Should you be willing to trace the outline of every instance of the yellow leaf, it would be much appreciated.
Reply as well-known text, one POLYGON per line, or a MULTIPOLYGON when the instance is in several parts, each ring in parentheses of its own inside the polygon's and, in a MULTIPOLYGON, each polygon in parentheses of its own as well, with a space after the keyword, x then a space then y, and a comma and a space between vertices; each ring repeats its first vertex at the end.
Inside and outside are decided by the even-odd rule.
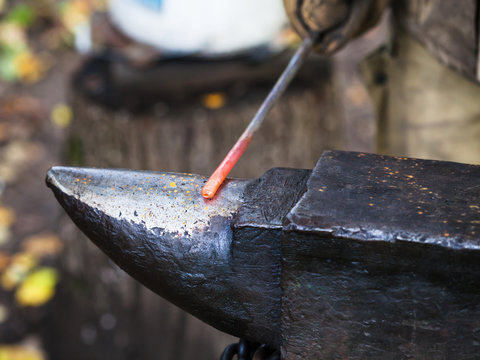
POLYGON ((69 126, 71 122, 73 115, 71 108, 68 105, 64 104, 58 104, 56 105, 55 105, 51 113, 51 121, 57 126, 61 128, 65 128, 69 126))
POLYGON ((10 263, 11 258, 10 257, 7 253, 3 252, 0 252, 0 272, 4 270, 10 263))
POLYGON ((8 291, 11 290, 24 280, 29 271, 35 266, 37 261, 35 257, 30 254, 26 253, 19 253, 11 257, 10 264, 3 273, 0 282, 3 288, 8 291))
POLYGON ((11 226, 15 221, 15 213, 13 209, 6 207, 4 207, 0 205, 0 227, 4 227, 7 228, 11 226))
POLYGON ((42 77, 46 70, 46 67, 40 59, 40 58, 34 55, 30 51, 25 51, 20 53, 16 56, 14 60, 14 64, 16 71, 18 77, 23 81, 27 83, 34 83, 38 81, 42 77))
MULTIPOLYGON (((46 256, 52 256, 58 254, 63 248, 63 243, 57 235, 53 234, 40 234, 38 235, 34 235, 29 237, 22 243, 22 247, 24 251, 33 255, 40 258, 46 256)), ((0 258, 0 265, 1 263, 1 256, 0 258)))
POLYGON ((40 351, 33 348, 29 348, 24 346, 0 345, 0 360, 45 360, 45 358, 40 351))
POLYGON ((16 301, 21 305, 26 306, 40 306, 44 304, 53 297, 55 290, 55 286, 58 280, 57 272, 52 268, 41 268, 28 276, 16 291, 15 296, 16 301))
POLYGON ((224 106, 226 101, 226 98, 224 94, 220 93, 210 93, 212 94, 207 94, 203 99, 203 103, 206 108, 211 109, 218 109, 224 106))

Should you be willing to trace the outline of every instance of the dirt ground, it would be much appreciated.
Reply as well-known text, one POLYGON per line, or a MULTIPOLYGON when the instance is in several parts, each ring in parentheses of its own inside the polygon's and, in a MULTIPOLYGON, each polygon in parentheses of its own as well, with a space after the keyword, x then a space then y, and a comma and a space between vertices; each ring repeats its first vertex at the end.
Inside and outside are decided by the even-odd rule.
MULTIPOLYGON (((42 337, 44 332, 43 323, 50 310, 49 305, 55 293, 55 286, 59 278, 57 259, 63 247, 62 241, 54 230, 61 209, 45 184, 45 174, 49 167, 62 163, 63 145, 71 118, 67 103, 71 73, 79 66, 80 58, 71 48, 49 49, 41 38, 55 27, 45 23, 28 28, 19 26, 13 21, 9 20, 15 6, 23 6, 23 2, 12 2, 3 12, 0 4, 0 32, 3 37, 0 41, 0 65, 5 76, 0 77, 0 359, 44 359, 42 337), (48 64, 35 79, 30 78, 6 79, 5 70, 9 65, 9 53, 4 44, 17 35, 26 42, 18 46, 22 48, 19 57, 29 54, 40 57, 48 56, 48 64), (5 37, 7 32, 12 37, 5 37)), ((24 69, 35 71, 36 58, 32 57, 24 69)))
MULTIPOLYGON (((42 330, 39 326, 42 318, 47 312, 48 303, 37 306, 23 306, 18 300, 18 286, 11 286, 6 279, 8 272, 16 262, 22 263, 21 256, 30 257, 35 260, 24 260, 38 263, 31 269, 56 268, 56 257, 62 246, 60 238, 55 234, 55 225, 60 208, 44 181, 45 175, 48 168, 62 163, 62 151, 67 127, 60 127, 51 121, 51 112, 56 105, 66 103, 68 95, 68 86, 70 75, 79 62, 79 57, 71 51, 57 58, 54 68, 39 83, 32 85, 10 84, 4 83, 0 84, 0 183, 3 189, 0 200, 1 212, 0 218, 5 232, 0 240, 0 271, 3 271, 0 292, 0 343, 7 342, 17 344, 26 341, 31 343, 42 330), (32 244, 37 243, 37 250, 26 247, 28 242, 32 244)), ((18 275, 20 284, 23 275, 18 275)), ((31 267, 25 263, 25 268, 31 267)))

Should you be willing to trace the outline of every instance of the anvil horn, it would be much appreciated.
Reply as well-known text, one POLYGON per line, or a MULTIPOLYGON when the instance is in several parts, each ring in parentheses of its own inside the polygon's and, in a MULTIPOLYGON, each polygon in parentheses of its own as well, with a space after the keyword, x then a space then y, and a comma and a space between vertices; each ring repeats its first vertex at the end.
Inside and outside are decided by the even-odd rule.
MULTIPOLYGON (((280 299, 279 281, 273 281, 268 261, 251 256, 240 240, 234 243, 230 223, 233 215, 243 203, 243 194, 249 180, 227 180, 214 200, 205 200, 199 193, 207 178, 190 174, 61 167, 49 169, 46 181, 60 203, 79 228, 102 250, 126 272, 158 294, 206 322, 225 332, 238 336, 262 341, 273 346, 278 346, 280 299), (249 276, 257 272, 260 276, 249 276), (247 266, 251 271, 243 271, 247 266)), ((246 248, 253 250, 251 244, 246 244, 246 248)))

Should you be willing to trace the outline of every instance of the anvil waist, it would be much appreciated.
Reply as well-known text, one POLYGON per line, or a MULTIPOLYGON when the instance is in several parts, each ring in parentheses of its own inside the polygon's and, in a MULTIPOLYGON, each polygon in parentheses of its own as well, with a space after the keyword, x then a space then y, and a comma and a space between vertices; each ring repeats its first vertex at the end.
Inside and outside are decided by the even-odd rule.
POLYGON ((282 358, 316 359, 324 357, 373 358, 433 357, 440 354, 456 358, 477 353, 480 342, 480 176, 480 166, 446 162, 398 158, 359 153, 331 151, 324 153, 313 170, 275 168, 256 180, 227 180, 214 200, 204 200, 199 192, 206 178, 188 174, 55 167, 48 172, 47 183, 69 215, 85 234, 124 270, 151 289, 204 321, 228 333, 282 349, 282 358))

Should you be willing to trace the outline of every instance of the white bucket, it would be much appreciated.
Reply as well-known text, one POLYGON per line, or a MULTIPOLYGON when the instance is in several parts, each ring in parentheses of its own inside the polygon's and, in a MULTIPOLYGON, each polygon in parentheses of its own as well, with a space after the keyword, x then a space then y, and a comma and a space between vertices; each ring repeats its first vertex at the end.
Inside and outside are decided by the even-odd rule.
POLYGON ((224 55, 245 52, 263 45, 275 49, 283 46, 278 44, 279 35, 288 23, 281 0, 111 0, 109 11, 113 22, 127 35, 139 42, 153 46, 163 52, 177 54, 194 54, 208 56, 224 55))

